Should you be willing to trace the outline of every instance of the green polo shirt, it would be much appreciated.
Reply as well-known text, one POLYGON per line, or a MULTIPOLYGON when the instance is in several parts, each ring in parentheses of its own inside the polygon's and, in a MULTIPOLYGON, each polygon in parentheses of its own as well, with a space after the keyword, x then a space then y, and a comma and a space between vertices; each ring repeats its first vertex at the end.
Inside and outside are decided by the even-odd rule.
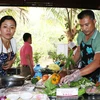
POLYGON ((97 30, 96 29, 94 33, 88 41, 85 41, 85 34, 82 32, 80 32, 77 38, 77 45, 80 46, 80 44, 82 41, 86 44, 91 45, 92 43, 92 47, 95 53, 100 53, 100 32, 97 30))

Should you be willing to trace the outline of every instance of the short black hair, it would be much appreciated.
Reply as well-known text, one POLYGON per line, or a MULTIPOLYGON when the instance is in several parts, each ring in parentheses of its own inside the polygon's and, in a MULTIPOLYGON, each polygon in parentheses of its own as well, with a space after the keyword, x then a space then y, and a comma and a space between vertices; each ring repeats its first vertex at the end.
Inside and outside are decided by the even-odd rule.
POLYGON ((29 33, 24 33, 23 38, 24 42, 26 42, 30 37, 31 39, 31 34, 29 33))
POLYGON ((16 21, 12 16, 8 15, 3 17, 0 19, 0 28, 2 24, 5 20, 13 20, 15 24, 16 27, 17 25, 16 21))
POLYGON ((83 10, 83 11, 79 13, 77 17, 79 18, 77 19, 82 19, 87 16, 89 16, 93 21, 95 18, 95 16, 93 11, 91 10, 83 10))

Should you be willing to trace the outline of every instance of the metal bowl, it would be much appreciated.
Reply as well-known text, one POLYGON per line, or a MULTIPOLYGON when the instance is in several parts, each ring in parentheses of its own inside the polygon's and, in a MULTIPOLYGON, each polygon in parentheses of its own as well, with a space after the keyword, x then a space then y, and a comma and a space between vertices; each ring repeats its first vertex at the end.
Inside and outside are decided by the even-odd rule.
POLYGON ((19 75, 13 75, 11 76, 5 76, 1 78, 1 84, 5 87, 19 86, 23 85, 25 81, 25 77, 23 77, 19 75))

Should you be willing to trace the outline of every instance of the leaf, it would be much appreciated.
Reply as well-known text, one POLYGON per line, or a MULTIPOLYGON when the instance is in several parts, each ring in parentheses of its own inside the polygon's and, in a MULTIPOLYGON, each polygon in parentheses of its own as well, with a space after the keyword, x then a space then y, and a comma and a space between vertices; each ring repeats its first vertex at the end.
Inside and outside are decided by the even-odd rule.
POLYGON ((47 79, 49 80, 46 80, 45 84, 44 84, 46 88, 51 89, 49 90, 56 88, 57 86, 53 84, 52 85, 51 78, 47 79))
POLYGON ((75 65, 75 63, 73 59, 69 59, 71 60, 71 64, 74 65, 75 65))
POLYGON ((51 90, 49 88, 45 88, 44 91, 44 93, 48 95, 49 96, 56 96, 56 88, 51 90))
POLYGON ((69 88, 69 85, 67 84, 63 84, 63 86, 62 84, 60 88, 69 88))
POLYGON ((82 88, 78 90, 78 95, 79 97, 86 93, 86 89, 84 88, 82 88))
POLYGON ((72 60, 73 51, 72 49, 69 53, 68 57, 66 59, 65 69, 66 67, 68 70, 71 64, 74 65, 75 65, 75 63, 73 59, 72 60))
POLYGON ((73 50, 70 50, 69 55, 68 57, 72 57, 73 53, 73 50))

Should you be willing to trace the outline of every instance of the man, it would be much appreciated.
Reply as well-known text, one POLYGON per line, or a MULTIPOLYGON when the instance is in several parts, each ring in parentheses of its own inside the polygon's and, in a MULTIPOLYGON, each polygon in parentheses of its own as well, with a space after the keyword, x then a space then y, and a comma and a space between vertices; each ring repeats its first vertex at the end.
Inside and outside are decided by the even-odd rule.
POLYGON ((25 33, 23 36, 24 44, 20 50, 20 54, 21 64, 21 75, 27 77, 25 76, 31 75, 33 77, 34 74, 33 69, 34 65, 33 58, 33 52, 32 48, 30 44, 32 43, 32 38, 30 33, 25 33))
POLYGON ((94 12, 90 10, 86 10, 82 11, 82 12, 78 14, 79 23, 82 31, 79 34, 77 38, 77 41, 78 45, 77 50, 73 58, 76 63, 81 57, 81 68, 77 70, 73 73, 70 75, 68 75, 62 78, 60 82, 61 85, 63 82, 66 83, 77 80, 81 78, 81 76, 84 76, 91 80, 91 81, 95 82, 99 79, 98 78, 100 71, 99 66, 100 68, 100 32, 96 29, 95 24, 96 22, 94 12))

